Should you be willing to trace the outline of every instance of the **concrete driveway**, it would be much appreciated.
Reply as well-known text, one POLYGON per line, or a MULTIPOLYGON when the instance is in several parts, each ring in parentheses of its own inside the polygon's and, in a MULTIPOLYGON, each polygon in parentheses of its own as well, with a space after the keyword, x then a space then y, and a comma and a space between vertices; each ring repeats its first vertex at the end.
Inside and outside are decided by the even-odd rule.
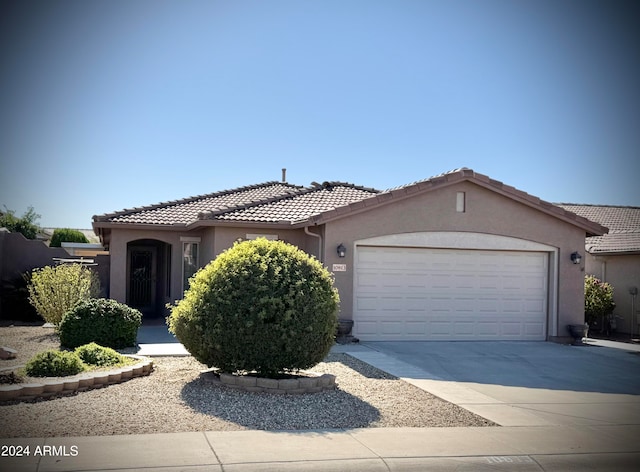
MULTIPOLYGON (((406 342, 367 342, 350 354, 378 367, 444 399, 452 402, 504 426, 585 425, 640 425, 640 349, 632 344, 623 349, 595 345, 579 346, 562 345, 548 342, 406 342)), ((623 343, 614 343, 621 348, 623 343)))

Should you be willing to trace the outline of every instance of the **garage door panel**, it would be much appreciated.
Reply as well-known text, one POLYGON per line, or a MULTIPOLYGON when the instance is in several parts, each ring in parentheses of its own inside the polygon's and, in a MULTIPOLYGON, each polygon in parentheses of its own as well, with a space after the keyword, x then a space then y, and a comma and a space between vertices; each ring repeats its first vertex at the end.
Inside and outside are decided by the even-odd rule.
POLYGON ((354 304, 354 334, 364 340, 437 339, 512 339, 545 340, 546 324, 548 255, 544 253, 533 253, 510 251, 487 251, 404 248, 357 247, 354 304))

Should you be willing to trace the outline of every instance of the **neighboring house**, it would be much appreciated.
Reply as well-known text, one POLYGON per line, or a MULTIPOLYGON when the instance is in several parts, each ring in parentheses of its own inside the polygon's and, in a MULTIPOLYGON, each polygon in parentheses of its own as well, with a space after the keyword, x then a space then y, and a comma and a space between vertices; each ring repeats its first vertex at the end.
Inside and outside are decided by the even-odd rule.
POLYGON ((341 300, 340 318, 354 319, 354 335, 363 340, 543 340, 569 337, 566 324, 583 323, 583 266, 572 263, 570 254, 583 250, 585 237, 603 235, 607 228, 488 177, 464 168, 383 192, 337 181, 301 187, 282 182, 272 182, 93 217, 93 228, 111 255, 110 297, 141 309, 148 316, 163 316, 165 304, 181 298, 191 275, 237 241, 261 236, 288 241, 318 258, 334 273, 341 300))
POLYGON ((640 330, 640 308, 637 295, 640 288, 640 207, 593 205, 584 205, 563 203, 556 205, 605 226, 610 230, 604 235, 588 237, 585 243, 586 258, 585 265, 585 273, 593 275, 611 284, 614 289, 614 299, 616 306, 614 313, 623 318, 617 320, 617 330, 624 333, 631 333, 633 323, 633 334, 638 334, 640 330))

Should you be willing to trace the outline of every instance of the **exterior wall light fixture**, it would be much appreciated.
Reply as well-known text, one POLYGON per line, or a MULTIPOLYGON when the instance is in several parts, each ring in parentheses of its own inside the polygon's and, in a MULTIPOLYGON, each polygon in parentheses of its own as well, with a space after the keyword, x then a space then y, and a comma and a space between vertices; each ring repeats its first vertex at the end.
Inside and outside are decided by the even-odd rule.
POLYGON ((338 245, 337 249, 337 253, 340 258, 344 258, 346 254, 346 248, 342 243, 338 245))
POLYGON ((582 260, 582 256, 576 251, 571 254, 571 260, 573 263, 574 264, 580 264, 581 260, 582 260))

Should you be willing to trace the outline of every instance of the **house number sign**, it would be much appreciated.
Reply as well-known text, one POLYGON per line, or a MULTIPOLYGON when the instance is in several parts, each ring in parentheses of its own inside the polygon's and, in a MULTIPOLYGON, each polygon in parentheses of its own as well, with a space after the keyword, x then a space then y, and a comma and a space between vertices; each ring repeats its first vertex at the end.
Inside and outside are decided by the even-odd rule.
POLYGON ((347 268, 347 265, 345 264, 333 264, 332 269, 333 272, 346 272, 347 268))

